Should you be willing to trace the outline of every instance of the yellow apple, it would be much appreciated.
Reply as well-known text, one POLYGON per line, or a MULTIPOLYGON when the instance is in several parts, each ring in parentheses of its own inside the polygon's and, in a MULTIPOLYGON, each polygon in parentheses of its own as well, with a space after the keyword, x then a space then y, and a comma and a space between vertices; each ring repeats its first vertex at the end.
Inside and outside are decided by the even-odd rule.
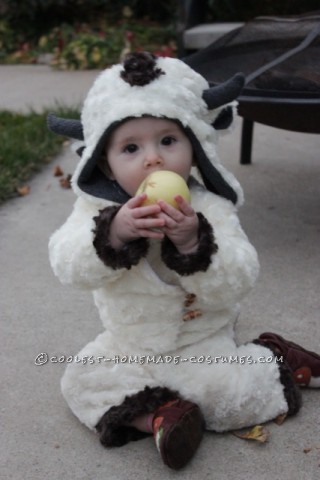
POLYGON ((190 191, 184 179, 176 173, 171 171, 161 170, 160 171, 156 171, 148 175, 141 184, 137 190, 136 195, 143 193, 147 193, 147 198, 143 204, 144 205, 151 205, 155 203, 159 200, 163 200, 177 209, 179 209, 179 205, 174 199, 175 195, 180 195, 188 202, 190 202, 190 191))

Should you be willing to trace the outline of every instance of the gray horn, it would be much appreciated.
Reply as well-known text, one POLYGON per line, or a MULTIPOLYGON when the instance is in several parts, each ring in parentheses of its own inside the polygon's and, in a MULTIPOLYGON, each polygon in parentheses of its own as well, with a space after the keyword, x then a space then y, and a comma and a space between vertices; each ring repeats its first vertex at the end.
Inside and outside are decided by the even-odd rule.
POLYGON ((83 128, 80 120, 72 119, 64 119, 56 116, 50 112, 47 117, 47 124, 49 129, 55 133, 61 135, 69 137, 78 140, 83 140, 84 138, 83 132, 83 128))
POLYGON ((230 79, 223 83, 205 90, 204 91, 202 96, 208 106, 210 110, 226 104, 236 99, 240 94, 243 88, 245 81, 245 76, 241 73, 237 73, 230 79))

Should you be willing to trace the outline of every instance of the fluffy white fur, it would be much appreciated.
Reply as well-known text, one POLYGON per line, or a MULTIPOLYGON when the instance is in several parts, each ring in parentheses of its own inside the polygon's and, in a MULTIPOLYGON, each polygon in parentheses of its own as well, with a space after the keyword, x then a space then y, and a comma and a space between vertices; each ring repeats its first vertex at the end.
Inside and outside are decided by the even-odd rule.
POLYGON ((111 406, 120 404, 126 395, 135 393, 147 386, 165 385, 180 391, 182 395, 199 403, 203 410, 208 427, 218 431, 236 428, 268 420, 288 410, 279 379, 279 368, 273 363, 192 363, 189 359, 202 356, 234 356, 270 357, 270 351, 260 346, 249 344, 238 348, 233 339, 233 325, 238 314, 238 303, 250 290, 257 276, 259 267, 256 253, 240 226, 235 207, 228 201, 210 193, 200 186, 192 189, 192 204, 196 211, 201 211, 212 224, 219 249, 213 258, 208 271, 182 277, 167 268, 160 259, 160 243, 154 241, 147 257, 129 271, 125 269, 114 270, 105 266, 99 259, 92 244, 93 217, 98 214, 98 209, 112 203, 100 200, 100 207, 79 197, 70 218, 51 238, 49 248, 53 270, 63 283, 92 289, 105 331, 78 353, 79 359, 85 356, 112 358, 117 355, 163 355, 178 356, 189 360, 178 364, 166 363, 144 365, 103 361, 92 364, 73 363, 68 365, 62 381, 62 391, 72 410, 89 428, 93 428, 100 418, 111 406), (202 316, 190 321, 183 321, 184 307, 187 292, 197 294, 196 302, 188 308, 202 310, 202 316))
MULTIPOLYGON (((97 78, 88 94, 84 103, 81 119, 86 147, 72 180, 74 189, 77 194, 90 197, 79 189, 77 180, 83 168, 92 154, 99 140, 107 127, 116 121, 132 116, 137 117, 147 114, 157 117, 163 116, 168 118, 177 119, 185 126, 189 126, 200 142, 208 158, 238 195, 238 205, 243 204, 243 191, 236 178, 222 166, 216 152, 217 132, 212 128, 211 124, 221 109, 208 110, 206 103, 202 98, 203 91, 210 87, 208 82, 200 75, 194 71, 183 62, 172 58, 158 58, 157 63, 166 73, 143 87, 132 86, 123 81, 119 81, 120 72, 123 68, 122 65, 116 65, 102 72, 97 78)), ((233 107, 235 102, 230 103, 233 107)))
POLYGON ((82 115, 86 148, 73 178, 73 187, 78 197, 72 213, 64 225, 52 235, 49 245, 50 259, 54 272, 64 284, 71 284, 91 290, 105 331, 78 353, 79 359, 93 356, 86 364, 76 362, 69 364, 62 380, 62 391, 72 411, 84 424, 93 429, 100 418, 111 406, 121 404, 125 396, 134 394, 148 386, 168 386, 201 406, 208 428, 220 431, 247 426, 274 418, 288 410, 279 378, 279 369, 275 363, 258 363, 258 357, 270 357, 270 351, 263 347, 251 344, 236 347, 233 336, 233 327, 239 312, 239 303, 252 287, 257 277, 259 268, 257 256, 240 225, 235 207, 230 201, 208 192, 201 186, 194 186, 191 191, 193 209, 202 213, 212 225, 218 249, 207 271, 183 276, 167 268, 160 258, 160 242, 152 241, 148 256, 129 270, 108 268, 98 257, 93 245, 94 217, 99 214, 99 209, 112 205, 110 201, 94 198, 82 192, 77 185, 77 179, 106 128, 115 121, 128 117, 146 114, 176 119, 192 129, 210 160, 236 192, 240 204, 243 198, 241 187, 233 175, 222 167, 216 154, 216 133, 210 124, 219 112, 208 110, 201 93, 209 86, 205 80, 180 61, 166 58, 158 60, 158 66, 168 72, 144 87, 133 87, 118 78, 122 66, 116 66, 104 72, 98 77, 86 99, 82 115), (145 355, 159 355, 177 357, 187 360, 179 363, 119 363, 103 360, 132 355, 141 358, 145 355), (239 357, 239 362, 194 363, 191 358, 226 356, 239 357), (186 310, 198 310, 202 315, 188 321, 182 320, 186 310), (196 300, 190 307, 185 306, 186 294, 196 294, 196 300), (240 363, 240 359, 250 355, 251 362, 240 363))

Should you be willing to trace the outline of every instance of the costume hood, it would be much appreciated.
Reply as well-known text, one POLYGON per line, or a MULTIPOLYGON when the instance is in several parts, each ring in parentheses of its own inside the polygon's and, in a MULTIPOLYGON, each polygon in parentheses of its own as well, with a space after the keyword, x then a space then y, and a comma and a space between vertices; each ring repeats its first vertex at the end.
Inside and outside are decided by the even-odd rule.
POLYGON ((196 163, 206 188, 214 193, 222 196, 236 204, 241 204, 243 200, 242 189, 233 175, 222 166, 216 154, 217 130, 227 128, 231 123, 236 102, 244 84, 244 77, 239 73, 223 84, 211 87, 205 79, 180 60, 172 58, 158 58, 146 52, 129 54, 123 64, 119 64, 105 70, 97 77, 85 100, 80 120, 61 119, 50 113, 48 119, 48 127, 56 133, 83 141, 83 147, 77 151, 82 156, 72 179, 73 190, 80 196, 89 196, 91 201, 95 199, 105 199, 122 204, 130 198, 117 182, 106 177, 98 168, 97 163, 101 157, 110 133, 125 120, 147 116, 159 117, 176 121, 186 133, 193 147, 196 163))

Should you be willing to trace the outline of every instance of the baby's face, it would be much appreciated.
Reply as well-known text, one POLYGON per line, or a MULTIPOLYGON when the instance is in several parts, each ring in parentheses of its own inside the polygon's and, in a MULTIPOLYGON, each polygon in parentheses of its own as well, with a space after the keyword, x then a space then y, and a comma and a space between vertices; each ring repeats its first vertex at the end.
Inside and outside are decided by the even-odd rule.
POLYGON ((158 170, 169 170, 178 174, 187 180, 189 176, 193 159, 193 153, 191 143, 187 137, 175 122, 169 120, 152 117, 131 119, 119 127, 112 133, 106 152, 108 163, 112 173, 112 178, 116 180, 120 185, 130 196, 134 196, 142 181, 152 172, 158 170))

